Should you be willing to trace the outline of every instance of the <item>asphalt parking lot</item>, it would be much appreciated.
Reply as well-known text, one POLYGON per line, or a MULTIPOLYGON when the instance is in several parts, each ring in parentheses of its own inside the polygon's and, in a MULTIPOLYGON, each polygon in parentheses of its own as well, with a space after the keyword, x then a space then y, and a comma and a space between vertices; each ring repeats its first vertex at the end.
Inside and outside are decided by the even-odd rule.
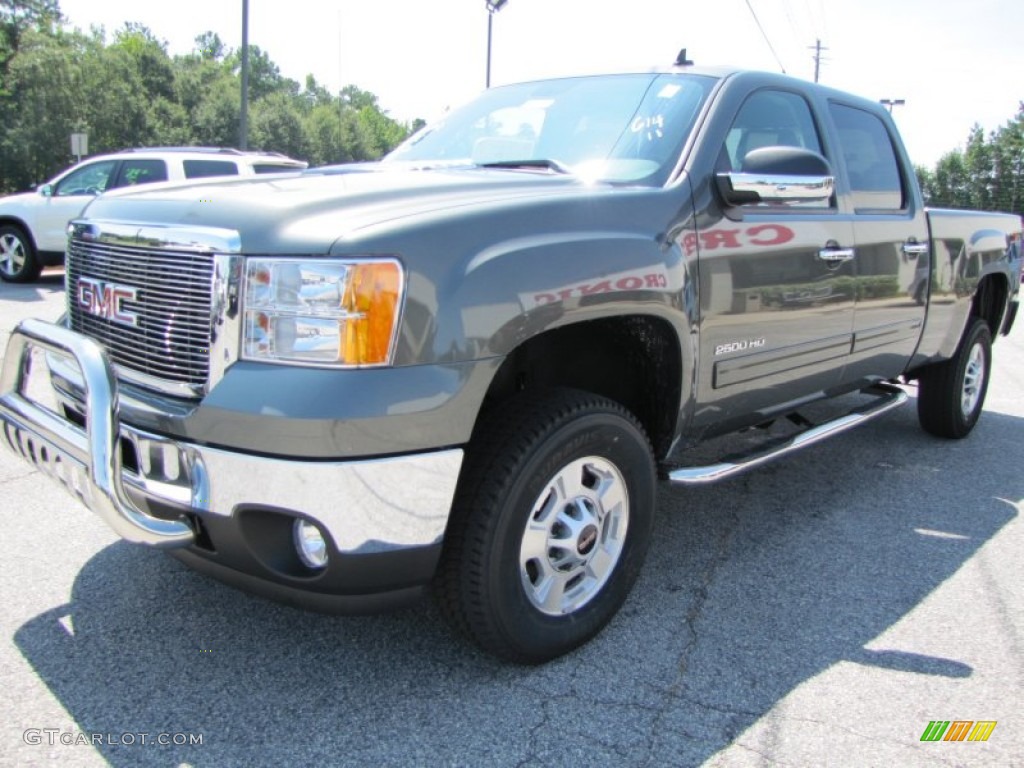
MULTIPOLYGON (((985 415, 969 440, 945 443, 919 430, 913 403, 845 435, 721 485, 695 490, 661 486, 656 538, 639 582, 619 617, 589 646, 543 667, 518 667, 495 662, 452 635, 429 602, 402 613, 369 617, 329 617, 281 607, 213 582, 160 553, 119 541, 101 522, 28 465, 0 449, 2 647, 0 651, 0 764, 100 766, 368 766, 1024 766, 1024 524, 1024 332, 1019 325, 998 343, 985 415), (920 741, 931 721, 995 721, 985 742, 920 741)), ((62 275, 53 272, 31 286, 0 285, 0 344, 20 317, 56 318, 62 312, 62 275)))

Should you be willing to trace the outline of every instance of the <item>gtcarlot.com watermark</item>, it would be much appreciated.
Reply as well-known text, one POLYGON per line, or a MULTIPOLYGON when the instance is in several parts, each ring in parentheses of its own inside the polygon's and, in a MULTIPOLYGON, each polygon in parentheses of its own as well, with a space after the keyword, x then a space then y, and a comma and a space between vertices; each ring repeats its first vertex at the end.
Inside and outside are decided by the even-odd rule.
POLYGON ((67 746, 203 746, 204 735, 185 732, 171 733, 124 732, 120 733, 90 733, 68 729, 46 728, 29 728, 24 731, 22 738, 26 745, 67 746))

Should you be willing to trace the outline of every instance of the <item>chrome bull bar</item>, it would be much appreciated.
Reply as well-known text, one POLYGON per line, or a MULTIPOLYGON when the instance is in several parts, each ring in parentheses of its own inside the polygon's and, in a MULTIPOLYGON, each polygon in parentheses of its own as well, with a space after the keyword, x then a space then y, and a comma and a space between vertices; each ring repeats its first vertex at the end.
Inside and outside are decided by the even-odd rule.
POLYGON ((186 547, 194 541, 194 531, 186 521, 156 518, 137 508, 128 497, 124 485, 118 414, 118 387, 109 359, 99 344, 64 327, 29 318, 18 325, 9 339, 0 378, 0 419, 4 439, 12 450, 60 482, 71 493, 105 521, 118 535, 127 540, 162 548, 186 547), (30 350, 34 347, 53 354, 71 357, 80 368, 85 390, 86 419, 84 429, 26 398, 23 393, 32 362, 30 350))

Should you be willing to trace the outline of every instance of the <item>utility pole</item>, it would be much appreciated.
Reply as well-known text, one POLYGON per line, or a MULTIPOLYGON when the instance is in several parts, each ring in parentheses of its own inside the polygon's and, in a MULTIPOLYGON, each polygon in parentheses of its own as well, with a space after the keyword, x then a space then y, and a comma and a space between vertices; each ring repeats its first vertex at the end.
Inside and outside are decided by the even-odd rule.
POLYGON ((880 99, 879 102, 888 109, 889 113, 892 114, 894 106, 902 106, 906 103, 904 99, 889 99, 880 99))
POLYGON ((814 82, 818 84, 820 73, 820 64, 823 58, 821 54, 829 48, 823 46, 820 39, 816 39, 816 42, 814 46, 809 46, 809 49, 815 51, 814 58, 815 65, 814 74, 814 82))

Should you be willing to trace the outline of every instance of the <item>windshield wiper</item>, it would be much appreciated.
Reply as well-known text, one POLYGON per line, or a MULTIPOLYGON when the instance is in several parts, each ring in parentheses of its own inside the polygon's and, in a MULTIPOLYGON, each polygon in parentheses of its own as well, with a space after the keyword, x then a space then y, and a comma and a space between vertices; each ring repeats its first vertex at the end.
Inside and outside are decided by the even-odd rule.
POLYGON ((558 160, 542 158, 534 158, 536 159, 506 160, 478 163, 478 167, 486 168, 509 169, 546 169, 560 174, 573 175, 572 169, 558 160))

